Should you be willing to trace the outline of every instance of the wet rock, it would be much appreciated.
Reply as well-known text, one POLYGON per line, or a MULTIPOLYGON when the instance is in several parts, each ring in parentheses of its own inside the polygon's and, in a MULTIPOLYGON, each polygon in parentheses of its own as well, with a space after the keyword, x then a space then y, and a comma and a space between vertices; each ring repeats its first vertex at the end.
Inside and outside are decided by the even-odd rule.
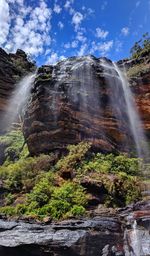
MULTIPOLYGON (((46 256, 50 255, 57 256, 91 256, 95 255, 102 256, 146 256, 150 255, 150 217, 146 211, 148 203, 140 202, 143 212, 145 211, 146 215, 142 215, 140 220, 135 218, 136 211, 131 210, 127 213, 124 209, 122 214, 115 212, 113 212, 111 216, 110 213, 103 212, 105 216, 98 216, 91 219, 78 219, 66 220, 59 222, 52 222, 46 225, 41 223, 40 224, 28 222, 0 220, 0 256, 17 256, 21 255, 26 256, 46 256), (116 217, 113 216, 115 213, 116 217)), ((136 209, 137 205, 135 204, 136 209)))
POLYGON ((120 108, 115 106, 117 98, 112 105, 111 99, 116 97, 117 93, 119 93, 116 81, 119 82, 117 72, 113 69, 113 74, 112 75, 105 71, 105 65, 103 65, 104 59, 109 66, 113 65, 111 61, 103 58, 98 59, 93 56, 86 56, 84 57, 74 57, 60 62, 54 66, 43 66, 39 69, 32 92, 32 98, 25 116, 23 128, 26 141, 31 155, 35 155, 52 151, 59 151, 63 152, 68 144, 76 144, 84 140, 92 142, 92 148, 94 151, 109 152, 114 152, 122 150, 127 151, 132 144, 132 139, 130 135, 129 127, 127 124, 128 120, 126 112, 122 105, 124 101, 123 95, 119 94, 120 108), (108 79, 111 79, 113 86, 108 85, 108 79), (125 117, 123 122, 119 116, 119 115, 125 117), (118 108, 122 113, 117 115, 118 108), (126 142, 130 140, 130 144, 126 142))
MULTIPOLYGON (((21 77, 23 77, 26 73, 31 72, 31 70, 35 69, 35 65, 31 62, 28 59, 26 53, 21 50, 16 50, 18 51, 14 54, 7 54, 1 47, 0 49, 0 120, 2 120, 2 118, 9 103, 10 98, 13 92, 17 82, 19 81, 21 77)), ((0 125, 0 133, 4 131, 3 129, 6 129, 5 124, 1 122, 0 125)))
MULTIPOLYGON (((104 255, 103 252, 107 244, 109 244, 109 252, 114 248, 119 248, 119 241, 122 245, 123 239, 121 232, 121 226, 119 222, 116 218, 96 218, 92 220, 76 220, 64 221, 56 224, 46 225, 46 226, 34 224, 16 223, 13 222, 11 223, 0 221, 0 250, 1 256, 13 254, 11 255, 15 256, 21 254, 25 256, 36 255, 77 255, 84 255, 88 256, 97 255, 104 255)), ((107 255, 118 255, 116 254, 109 254, 107 255)))

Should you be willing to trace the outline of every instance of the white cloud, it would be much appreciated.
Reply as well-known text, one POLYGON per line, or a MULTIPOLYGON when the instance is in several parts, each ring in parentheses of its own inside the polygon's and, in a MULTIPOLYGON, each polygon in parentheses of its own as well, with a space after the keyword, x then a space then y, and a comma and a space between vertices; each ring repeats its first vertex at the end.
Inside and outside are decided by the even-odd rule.
POLYGON ((91 54, 93 54, 97 51, 102 55, 107 55, 107 54, 112 48, 114 43, 113 40, 109 40, 111 41, 107 41, 102 43, 103 42, 98 43, 94 41, 92 43, 92 47, 90 51, 91 54))
POLYGON ((125 36, 127 36, 129 33, 129 28, 128 27, 124 27, 121 29, 121 33, 125 36))
POLYGON ((105 53, 109 52, 113 45, 113 41, 111 40, 112 41, 105 42, 101 44, 98 46, 98 50, 103 54, 107 54, 105 53))
POLYGON ((136 8, 140 5, 141 1, 137 1, 136 4, 136 8))
POLYGON ((9 7, 8 3, 4 0, 0 0, 0 45, 2 45, 6 40, 9 32, 10 24, 10 18, 9 7))
POLYGON ((72 41, 71 46, 73 48, 77 48, 78 46, 78 42, 79 41, 76 40, 72 41))
MULTIPOLYGON (((15 8, 15 14, 13 13, 8 17, 7 24, 7 30, 5 27, 5 40, 1 41, 0 42, 3 47, 8 51, 15 52, 19 48, 25 51, 29 54, 33 56, 37 56, 45 51, 45 48, 51 44, 51 39, 50 35, 51 26, 50 22, 52 13, 51 9, 49 8, 44 0, 40 0, 39 4, 35 8, 30 6, 26 7, 23 0, 9 0, 10 8, 15 8), (10 19, 11 27, 8 22, 9 18, 10 19), (13 26, 11 25, 13 21, 13 26)), ((5 17, 7 13, 9 13, 8 5, 7 5, 5 0, 5 6, 7 6, 7 12, 5 10, 5 17)), ((4 24, 0 21, 0 27, 2 23, 4 28, 4 24)), ((0 29, 0 33, 2 33, 2 29, 0 29)), ((0 15, 0 19, 3 17, 0 15)), ((2 37, 1 35, 0 41, 2 37)), ((4 35, 3 38, 4 40, 4 35)))
POLYGON ((108 4, 108 2, 106 1, 104 1, 101 6, 101 10, 104 11, 108 4))
POLYGON ((55 4, 54 7, 54 9, 53 9, 55 13, 60 14, 62 10, 63 9, 59 6, 61 5, 55 4))
POLYGON ((61 30, 62 29, 64 28, 64 24, 60 21, 58 22, 58 26, 61 30))
POLYGON ((55 52, 50 53, 52 54, 47 58, 46 64, 50 64, 53 65, 57 63, 59 61, 66 59, 65 56, 61 55, 63 56, 57 56, 59 55, 55 52))
POLYGON ((96 27, 96 37, 98 38, 105 39, 109 33, 108 31, 105 31, 98 27, 97 29, 96 27))
POLYGON ((65 3, 64 8, 67 9, 71 8, 71 6, 74 2, 74 0, 67 0, 65 3))
POLYGON ((72 22, 75 26, 75 30, 78 30, 79 27, 83 19, 84 19, 83 15, 79 12, 75 12, 72 18, 72 22))
POLYGON ((57 53, 52 52, 50 56, 48 58, 46 63, 49 64, 55 64, 58 60, 59 58, 57 53))
POLYGON ((15 3, 23 6, 24 2, 24 0, 7 0, 8 3, 16 4, 15 3))
POLYGON ((64 44, 64 48, 67 49, 71 48, 71 45, 69 41, 68 43, 64 44))
POLYGON ((87 39, 84 35, 82 31, 78 31, 76 35, 76 40, 80 41, 80 42, 84 43, 87 39))
POLYGON ((83 44, 80 48, 80 49, 77 54, 79 56, 84 56, 86 52, 88 47, 87 44, 83 44))
POLYGON ((115 51, 118 52, 122 51, 123 42, 119 41, 121 40, 116 40, 115 43, 115 51))
POLYGON ((87 10, 88 15, 91 15, 95 13, 95 11, 93 9, 89 8, 87 10))
POLYGON ((76 48, 78 47, 78 43, 80 43, 76 40, 72 41, 71 43, 69 42, 65 44, 64 43, 64 47, 65 49, 76 48))

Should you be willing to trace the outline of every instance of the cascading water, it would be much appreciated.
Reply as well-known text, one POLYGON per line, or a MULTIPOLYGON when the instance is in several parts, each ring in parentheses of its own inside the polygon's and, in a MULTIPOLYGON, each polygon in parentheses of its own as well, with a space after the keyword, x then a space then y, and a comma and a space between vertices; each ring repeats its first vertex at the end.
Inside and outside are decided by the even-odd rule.
MULTIPOLYGON (((100 115, 101 107, 100 108, 99 85, 99 81, 95 71, 96 65, 94 57, 90 56, 85 56, 87 57, 82 57, 77 59, 73 58, 61 62, 55 66, 54 66, 52 75, 54 82, 53 95, 51 92, 51 107, 53 110, 53 112, 55 123, 57 123, 60 110, 60 106, 59 102, 62 94, 63 96, 63 92, 62 88, 65 88, 65 96, 70 105, 71 105, 76 109, 77 113, 80 113, 80 119, 88 125, 89 129, 94 129, 94 122, 90 121, 95 119, 92 117, 97 115, 97 118, 102 118, 102 115, 100 115)), ((104 138, 103 128, 99 133, 99 137, 104 138)), ((85 137, 86 139, 86 134, 85 137)), ((94 135, 93 138, 94 140, 94 135)))
POLYGON ((25 110, 27 101, 28 101, 30 93, 32 82, 33 84, 36 74, 37 73, 31 73, 22 78, 16 86, 16 88, 11 98, 10 98, 8 106, 6 110, 5 115, 2 121, 4 130, 9 130, 11 126, 16 120, 19 114, 21 117, 21 112, 25 110))
MULTIPOLYGON (((145 227, 141 225, 138 225, 137 221, 134 219, 130 219, 128 225, 132 227, 126 229, 124 233, 124 248, 125 256, 149 256, 150 254, 150 250, 149 231, 149 224, 145 227), (130 223, 131 222, 133 223, 130 223)), ((146 221, 146 217, 145 215, 145 219, 146 221)), ((144 218, 143 216, 143 220, 144 222, 144 218)), ((130 216, 127 217, 130 218, 130 216)), ((142 224, 142 219, 141 222, 142 224)))
MULTIPOLYGON (((148 158, 148 148, 143 129, 142 128, 142 123, 138 114, 134 101, 131 90, 130 89, 128 81, 125 75, 119 68, 116 63, 110 63, 105 61, 105 59, 101 59, 101 64, 104 69, 104 73, 106 81, 109 87, 111 87, 112 93, 111 102, 113 111, 115 116, 119 118, 119 120, 121 120, 120 126, 128 126, 129 131, 133 138, 137 154, 137 156, 141 158, 146 159, 148 158)), ((127 145, 128 143, 130 149, 130 141, 127 141, 127 145)))
POLYGON ((139 157, 144 159, 148 158, 148 148, 144 132, 142 128, 142 123, 139 116, 134 102, 134 97, 133 99, 132 93, 130 89, 128 81, 124 71, 124 74, 114 62, 114 66, 118 74, 121 81, 122 88, 124 95, 126 106, 127 109, 126 110, 128 115, 130 128, 133 136, 136 147, 137 153, 139 157))

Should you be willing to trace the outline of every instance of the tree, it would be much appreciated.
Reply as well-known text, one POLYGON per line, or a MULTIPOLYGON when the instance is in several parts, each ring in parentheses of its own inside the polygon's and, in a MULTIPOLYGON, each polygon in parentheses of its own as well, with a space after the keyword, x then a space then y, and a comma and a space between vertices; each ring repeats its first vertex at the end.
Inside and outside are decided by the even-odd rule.
POLYGON ((131 49, 130 51, 131 55, 131 58, 136 58, 144 56, 149 52, 150 52, 150 38, 148 32, 144 34, 143 34, 142 38, 137 42, 135 42, 135 43, 131 49))

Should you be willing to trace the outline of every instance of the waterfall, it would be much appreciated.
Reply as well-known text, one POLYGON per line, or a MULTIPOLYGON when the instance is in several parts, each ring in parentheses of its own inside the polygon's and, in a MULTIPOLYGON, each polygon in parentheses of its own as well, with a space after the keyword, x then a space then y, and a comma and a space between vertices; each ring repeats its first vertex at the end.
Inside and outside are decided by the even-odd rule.
POLYGON ((136 147, 137 153, 139 157, 144 159, 148 157, 148 148, 144 132, 142 128, 142 123, 138 114, 132 93, 130 89, 128 81, 125 74, 121 71, 117 65, 117 64, 114 63, 114 66, 118 74, 121 81, 122 88, 124 95, 129 121, 130 128, 132 133, 133 137, 136 147))
POLYGON ((82 59, 72 66, 71 71, 72 72, 71 85, 69 92, 69 96, 71 100, 79 105, 80 111, 82 111, 86 114, 86 113, 90 113, 89 112, 88 106, 89 107, 93 109, 93 114, 96 114, 97 112, 100 108, 100 102, 98 90, 99 86, 99 82, 96 77, 94 70, 94 62, 91 56, 87 56, 85 60, 83 59, 82 59))
POLYGON ((148 256, 150 252, 149 234, 149 230, 141 226, 138 226, 136 220, 130 220, 134 222, 132 223, 130 228, 126 229, 124 233, 124 246, 125 256, 148 256))
MULTIPOLYGON (((140 158, 147 159, 148 157, 148 148, 141 121, 134 101, 134 97, 132 95, 130 88, 125 72, 122 72, 117 65, 118 64, 106 62, 106 60, 105 59, 101 59, 101 65, 104 69, 104 73, 106 81, 109 87, 111 87, 112 93, 111 101, 113 112, 114 110, 114 115, 121 120, 120 126, 126 126, 133 139, 138 157, 140 158)), ((131 142, 127 141, 129 148, 131 148, 131 142)))
POLYGON ((23 114, 22 111, 25 111, 26 104, 29 98, 30 94, 31 86, 34 81, 36 74, 37 73, 30 73, 21 79, 16 86, 16 88, 13 93, 9 100, 9 103, 6 110, 4 117, 2 121, 4 131, 5 130, 9 130, 12 124, 17 120, 19 114, 20 116, 23 114))

